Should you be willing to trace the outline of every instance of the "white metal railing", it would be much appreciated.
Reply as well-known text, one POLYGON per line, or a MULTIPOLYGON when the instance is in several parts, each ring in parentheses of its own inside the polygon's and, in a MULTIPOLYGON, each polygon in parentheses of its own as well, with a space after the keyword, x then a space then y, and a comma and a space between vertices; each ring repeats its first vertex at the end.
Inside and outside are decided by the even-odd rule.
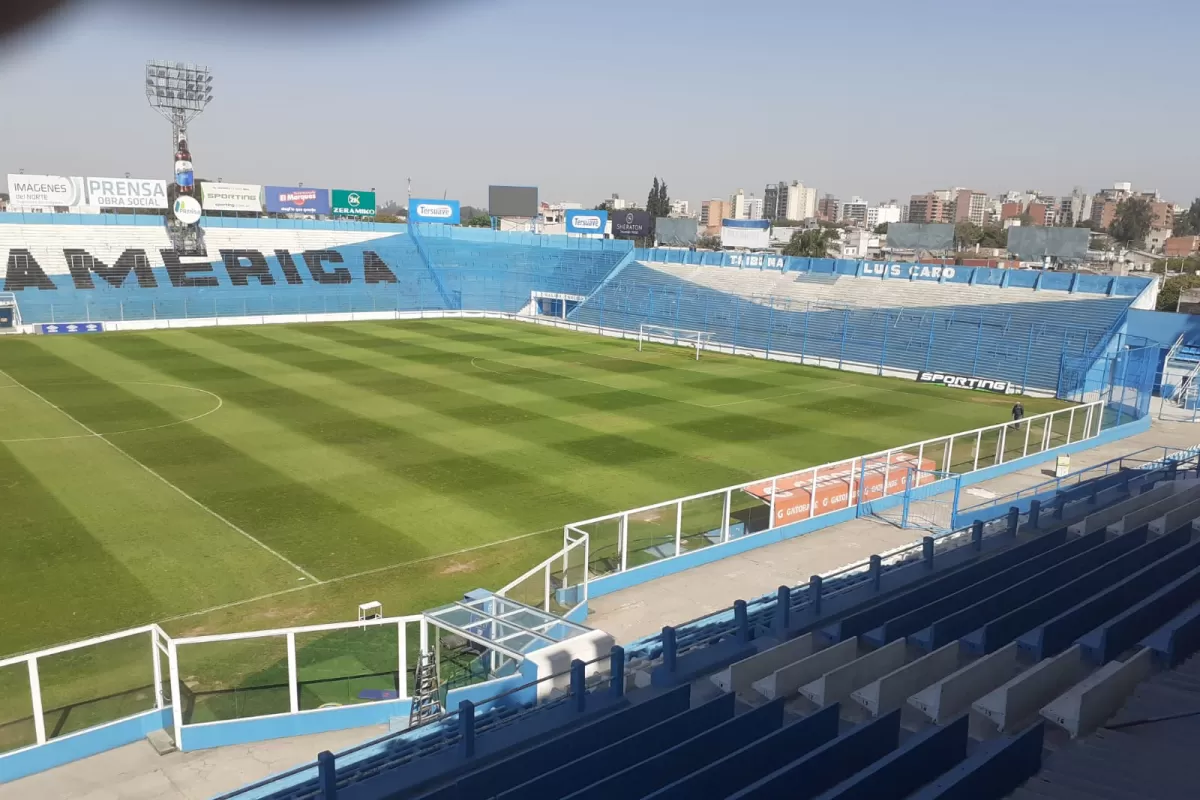
POLYGON ((586 566, 589 560, 589 539, 586 535, 581 537, 567 537, 563 548, 526 572, 499 590, 494 594, 561 616, 570 614, 586 601, 586 566), (580 587, 579 592, 569 591, 572 587, 580 587), (572 577, 578 578, 572 583, 572 577))
MULTIPOLYGON (((278 713, 303 713, 322 709, 301 709, 301 688, 307 684, 359 680, 361 675, 340 675, 335 668, 312 665, 313 674, 306 681, 298 660, 297 638, 346 631, 395 630, 395 646, 382 662, 397 675, 396 697, 362 700, 354 705, 408 698, 408 624, 420 623, 419 646, 428 650, 428 624, 423 614, 256 631, 173 638, 155 623, 0 660, 0 686, 6 690, 0 697, 0 757, 130 719, 155 711, 172 710, 175 741, 179 744, 184 728, 267 714, 245 714, 192 723, 184 721, 184 691, 192 697, 191 710, 194 715, 197 697, 206 694, 205 684, 226 687, 211 694, 238 690, 225 679, 239 679, 272 667, 274 663, 230 663, 218 652, 204 658, 204 648, 224 643, 275 640, 286 659, 286 680, 274 689, 286 688, 287 704, 278 713), (86 721, 83 725, 65 724, 73 715, 86 721), (4 670, 23 671, 24 681, 10 673, 4 670), (48 730, 47 720, 58 720, 54 730, 48 730), (21 682, 28 688, 27 701, 20 689, 21 682), (180 668, 181 660, 188 661, 186 670, 180 668)), ((351 647, 337 651, 334 656, 356 656, 351 647)))
POLYGON ((1104 427, 1102 400, 1025 418, 917 442, 902 446, 580 521, 564 526, 564 548, 498 594, 502 594, 542 570, 548 571, 556 560, 567 562, 567 551, 586 543, 587 570, 573 577, 564 570, 559 592, 577 587, 577 597, 587 598, 589 581, 773 529, 904 493, 912 470, 966 474, 1097 436, 1104 427))

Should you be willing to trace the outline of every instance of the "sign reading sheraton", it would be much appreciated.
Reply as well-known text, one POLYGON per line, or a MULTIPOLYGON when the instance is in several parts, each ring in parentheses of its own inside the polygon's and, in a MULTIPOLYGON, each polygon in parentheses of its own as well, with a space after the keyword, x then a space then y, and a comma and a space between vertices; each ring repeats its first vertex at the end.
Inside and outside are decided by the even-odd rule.
POLYGON ((332 189, 332 214, 338 216, 367 217, 376 216, 376 193, 371 191, 332 189))

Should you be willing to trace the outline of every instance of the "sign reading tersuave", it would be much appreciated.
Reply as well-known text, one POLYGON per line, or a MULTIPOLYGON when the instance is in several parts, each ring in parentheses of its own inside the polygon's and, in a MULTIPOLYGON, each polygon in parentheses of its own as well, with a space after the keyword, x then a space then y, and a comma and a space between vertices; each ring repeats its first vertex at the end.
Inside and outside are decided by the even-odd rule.
POLYGON ((952 388, 973 389, 988 391, 1005 394, 1014 391, 1009 381, 969 377, 945 373, 926 371, 920 371, 917 377, 918 382, 926 382, 939 383, 952 388))
POLYGON ((591 234, 605 234, 608 218, 608 212, 603 210, 567 210, 565 215, 566 233, 591 234))
POLYGON ((87 177, 86 182, 89 205, 102 208, 145 208, 164 209, 169 207, 165 180, 121 178, 87 177))
POLYGON ((298 187, 265 186, 265 208, 267 212, 301 214, 314 216, 330 214, 329 190, 298 187))
POLYGON ((376 194, 372 191, 362 191, 354 190, 332 189, 332 214, 336 216, 367 217, 376 215, 376 194))
POLYGON ((460 201, 453 200, 420 199, 414 198, 409 201, 408 218, 409 222, 426 222, 452 224, 456 225, 460 223, 460 201))
POLYGON ((8 174, 9 204, 15 208, 47 208, 57 206, 77 206, 84 205, 84 187, 83 178, 42 175, 8 174))

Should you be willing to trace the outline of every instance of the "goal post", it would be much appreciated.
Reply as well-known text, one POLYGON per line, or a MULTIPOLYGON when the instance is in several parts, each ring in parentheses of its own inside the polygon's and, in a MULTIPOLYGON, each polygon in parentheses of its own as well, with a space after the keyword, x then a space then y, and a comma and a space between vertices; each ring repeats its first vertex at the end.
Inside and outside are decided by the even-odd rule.
POLYGON ((7 292, 0 292, 0 334, 22 332, 22 321, 15 293, 7 292))
POLYGON ((699 360, 701 352, 710 341, 714 335, 708 332, 642 323, 639 327, 638 336, 638 352, 642 351, 645 343, 655 343, 689 347, 694 348, 695 360, 699 360))

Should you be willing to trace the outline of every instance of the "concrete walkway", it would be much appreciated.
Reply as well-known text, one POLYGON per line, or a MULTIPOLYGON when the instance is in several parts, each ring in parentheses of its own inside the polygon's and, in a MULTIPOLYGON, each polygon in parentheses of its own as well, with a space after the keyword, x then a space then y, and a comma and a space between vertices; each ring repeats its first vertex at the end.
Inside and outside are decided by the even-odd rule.
MULTIPOLYGON (((918 531, 904 530, 880 521, 862 518, 695 568, 590 601, 587 625, 610 633, 620 642, 629 642, 661 630, 664 625, 681 623, 730 607, 736 599, 750 599, 774 592, 781 585, 793 586, 806 582, 811 575, 828 573, 881 552, 921 540, 918 531)), ((1189 447, 1200 442, 1200 427, 1190 423, 1156 422, 1148 432, 1077 453, 1071 456, 1071 472, 1153 446, 1189 447)), ((993 497, 1008 494, 1053 478, 1054 462, 1050 460, 964 489, 960 504, 967 505, 985 501, 989 492, 993 497)))
MULTIPOLYGON (((920 537, 882 522, 860 519, 709 564, 593 600, 587 625, 610 632, 622 643, 659 631, 663 625, 680 623, 729 607, 735 599, 757 597, 774 591, 782 584, 795 585, 820 574, 866 559, 869 555, 909 544, 920 537)), ((146 741, 140 742, 0 786, 0 800, 64 799, 69 800, 194 800, 208 798, 314 760, 317 752, 327 749, 336 752, 385 733, 385 725, 187 753, 174 753, 160 758, 146 741)), ((1072 455, 1072 472, 1152 446, 1189 447, 1200 442, 1200 427, 1187 423, 1156 422, 1149 432, 1072 455)), ((981 490, 1001 496, 1052 478, 1054 462, 1049 461, 975 486, 968 502, 985 499, 978 494, 981 490)))

